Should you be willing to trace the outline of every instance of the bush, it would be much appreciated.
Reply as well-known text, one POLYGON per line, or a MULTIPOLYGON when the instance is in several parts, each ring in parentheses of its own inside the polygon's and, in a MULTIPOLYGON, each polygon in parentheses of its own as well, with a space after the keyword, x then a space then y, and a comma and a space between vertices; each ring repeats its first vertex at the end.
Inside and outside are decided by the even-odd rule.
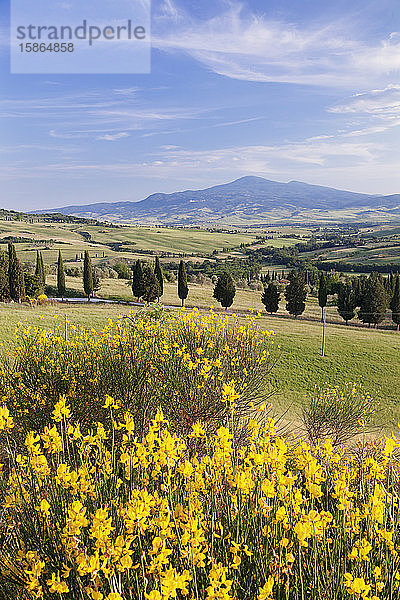
POLYGON ((334 445, 343 444, 353 438, 361 428, 365 429, 369 427, 376 409, 375 404, 369 395, 365 394, 352 383, 341 388, 337 387, 332 387, 322 390, 317 390, 306 402, 302 412, 302 421, 310 440, 315 443, 328 438, 332 439, 334 445))
POLYGON ((363 462, 344 450, 335 450, 329 441, 318 447, 277 436, 273 419, 249 423, 248 443, 236 452, 229 427, 220 427, 214 436, 206 436, 203 425, 195 423, 190 434, 192 444, 204 452, 189 454, 184 440, 173 434, 160 410, 142 437, 135 434, 132 414, 121 409, 119 401, 108 396, 103 403, 108 415, 103 425, 92 421, 86 429, 71 411, 75 398, 61 398, 42 429, 27 433, 23 449, 16 453, 12 416, 4 405, 0 407, 0 433, 4 434, 7 478, 0 496, 0 592, 2 598, 88 600, 161 600, 186 597, 207 600, 348 600, 399 599, 399 574, 400 512, 398 500, 399 462, 396 454, 400 441, 390 437, 382 446, 363 447, 363 462))
POLYGON ((131 411, 138 431, 142 432, 146 425, 148 416, 161 406, 174 431, 185 435, 195 421, 202 420, 210 433, 229 420, 238 426, 254 407, 265 403, 271 392, 268 375, 274 363, 271 333, 257 329, 253 319, 248 320, 246 326, 234 325, 228 318, 215 315, 200 316, 198 311, 177 313, 146 311, 128 319, 109 322, 100 334, 71 326, 67 339, 63 339, 63 323, 60 330, 46 331, 39 328, 18 331, 14 361, 6 360, 3 365, 2 383, 3 393, 13 406, 22 430, 40 428, 45 423, 54 403, 63 395, 67 395, 72 403, 74 413, 83 423, 93 417, 102 422, 105 416, 99 400, 109 395, 118 397, 125 409, 131 411), (231 414, 229 403, 221 401, 223 385, 231 383, 237 395, 235 414, 231 414))
POLYGON ((131 279, 132 275, 132 271, 128 264, 124 262, 117 262, 117 263, 113 265, 113 270, 118 274, 118 278, 120 279, 124 279, 128 280, 131 279))

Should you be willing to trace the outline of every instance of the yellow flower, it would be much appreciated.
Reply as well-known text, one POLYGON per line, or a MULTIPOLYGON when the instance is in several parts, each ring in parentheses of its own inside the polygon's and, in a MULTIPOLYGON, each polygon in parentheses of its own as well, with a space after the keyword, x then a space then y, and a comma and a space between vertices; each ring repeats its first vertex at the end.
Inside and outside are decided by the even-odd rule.
POLYGON ((46 499, 43 499, 40 504, 40 510, 46 515, 50 514, 49 513, 50 505, 46 499))
POLYGON ((61 579, 58 571, 57 574, 53 573, 51 579, 47 580, 47 584, 49 587, 51 593, 56 593, 61 594, 68 593, 69 589, 65 581, 61 581, 61 579))
POLYGON ((199 421, 196 421, 192 426, 192 430, 188 437, 193 438, 203 438, 206 434, 204 427, 199 421))
POLYGON ((9 411, 7 407, 4 405, 0 407, 0 431, 13 428, 14 426, 13 418, 9 415, 9 411))
POLYGON ((146 593, 144 594, 146 599, 149 600, 162 600, 162 597, 159 591, 155 590, 154 590, 149 593, 146 593))
POLYGON ((64 416, 67 420, 70 416, 70 407, 66 405, 66 400, 65 396, 62 396, 58 402, 56 404, 53 412, 52 415, 53 420, 57 422, 61 422, 64 416))
POLYGON ((271 575, 266 582, 263 588, 260 588, 260 590, 258 596, 258 600, 273 600, 271 597, 272 592, 274 585, 274 579, 271 575))

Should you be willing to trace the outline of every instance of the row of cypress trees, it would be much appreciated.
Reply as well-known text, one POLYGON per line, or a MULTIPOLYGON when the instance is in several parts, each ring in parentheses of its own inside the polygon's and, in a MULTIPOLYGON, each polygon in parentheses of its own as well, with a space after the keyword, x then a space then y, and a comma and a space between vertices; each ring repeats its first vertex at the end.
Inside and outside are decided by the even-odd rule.
MULTIPOLYGON (((132 276, 132 293, 137 300, 141 299, 146 302, 153 302, 158 299, 163 295, 164 287, 164 277, 161 265, 158 257, 156 257, 153 269, 149 264, 142 265, 141 261, 137 260, 133 269, 132 276)), ((225 272, 219 276, 214 289, 213 297, 217 299, 226 309, 233 304, 236 291, 235 283, 232 277, 229 273, 225 272)), ((186 269, 182 259, 179 264, 177 288, 179 298, 183 307, 189 291, 186 269)))
MULTIPOLYGON (((42 253, 38 251, 36 257, 36 265, 34 274, 24 273, 21 261, 17 256, 15 247, 13 243, 9 242, 7 252, 0 252, 0 300, 5 301, 12 300, 19 303, 25 301, 27 296, 32 297, 44 293, 46 284, 46 276, 42 253)), ((64 297, 66 289, 65 284, 65 276, 61 252, 59 252, 57 275, 57 286, 60 297, 64 297)))
MULTIPOLYGON (((364 323, 377 325, 385 319, 388 307, 391 311, 392 320, 400 331, 400 274, 393 274, 388 278, 384 278, 380 273, 373 273, 367 278, 353 278, 347 281, 336 282, 333 286, 329 284, 327 276, 322 272, 319 279, 318 296, 318 303, 322 310, 322 322, 324 318, 324 313, 328 300, 328 295, 337 294, 337 311, 347 324, 356 316, 364 323)), ((289 282, 285 290, 286 306, 289 313, 296 317, 304 312, 307 294, 305 273, 301 271, 291 271, 288 276, 289 282)), ((265 288, 261 299, 268 313, 276 313, 279 309, 280 293, 276 285, 271 281, 265 288)))
MULTIPOLYGON (((137 259, 132 272, 132 291, 133 295, 137 300, 141 299, 147 302, 153 302, 160 299, 164 292, 164 274, 158 256, 155 259, 154 269, 148 264, 143 265, 141 261, 137 259)), ((183 307, 189 291, 186 269, 182 259, 179 264, 178 275, 178 295, 183 307)))
POLYGON ((387 279, 378 273, 371 273, 369 277, 355 278, 348 281, 338 283, 330 291, 324 272, 320 277, 318 298, 320 306, 323 312, 327 302, 328 293, 337 293, 337 311, 347 324, 356 316, 364 323, 377 325, 385 319, 387 310, 391 310, 392 321, 396 324, 398 331, 400 327, 400 274, 392 274, 387 279))

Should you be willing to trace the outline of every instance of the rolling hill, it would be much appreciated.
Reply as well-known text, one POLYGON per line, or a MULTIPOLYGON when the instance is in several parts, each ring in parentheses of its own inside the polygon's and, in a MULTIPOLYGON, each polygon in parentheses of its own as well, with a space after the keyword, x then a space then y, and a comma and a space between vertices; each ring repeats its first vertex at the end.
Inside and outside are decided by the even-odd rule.
MULTIPOLYGON (((56 209, 57 213, 117 222, 125 222, 149 224, 191 225, 196 224, 229 224, 236 225, 272 223, 320 223, 343 222, 368 222, 375 223, 400 221, 400 194, 385 196, 363 194, 295 181, 284 183, 269 180, 259 177, 247 176, 228 183, 200 190, 190 190, 168 194, 156 193, 139 202, 109 202, 71 206, 56 209)), ((31 211, 38 214, 51 212, 47 209, 42 211, 31 211)))

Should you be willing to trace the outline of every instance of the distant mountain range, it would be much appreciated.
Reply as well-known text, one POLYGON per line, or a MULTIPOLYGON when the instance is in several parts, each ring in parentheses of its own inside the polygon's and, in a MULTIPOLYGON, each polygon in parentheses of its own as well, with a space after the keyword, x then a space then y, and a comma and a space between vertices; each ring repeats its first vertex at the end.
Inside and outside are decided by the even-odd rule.
POLYGON ((200 190, 190 190, 168 194, 156 193, 139 202, 107 202, 36 211, 31 211, 40 214, 53 212, 106 221, 152 224, 191 225, 198 224, 245 225, 271 223, 391 222, 400 221, 400 194, 386 196, 362 194, 294 181, 283 183, 252 176, 247 176, 228 183, 200 190))

